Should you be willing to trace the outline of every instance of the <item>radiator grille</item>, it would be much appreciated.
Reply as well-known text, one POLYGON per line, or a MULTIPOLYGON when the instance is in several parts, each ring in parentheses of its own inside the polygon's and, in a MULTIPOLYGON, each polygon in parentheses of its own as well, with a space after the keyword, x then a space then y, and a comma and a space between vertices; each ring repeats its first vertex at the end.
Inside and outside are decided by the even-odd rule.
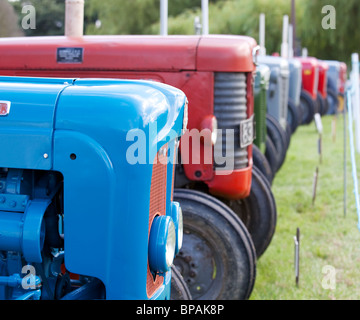
POLYGON ((225 167, 225 165, 217 162, 217 157, 221 157, 226 160, 226 163, 230 163, 234 162, 234 169, 239 169, 247 167, 248 163, 248 155, 247 148, 240 148, 240 122, 247 119, 247 78, 245 73, 215 73, 214 90, 214 115, 216 116, 218 123, 218 128, 222 130, 222 136, 218 135, 218 140, 214 147, 215 163, 215 167, 220 168, 225 167), (226 129, 233 130, 233 135, 226 137, 226 129))
MULTIPOLYGON (((149 220, 149 236, 153 219, 158 215, 166 215, 166 191, 167 169, 166 158, 167 160, 167 154, 162 154, 160 150, 157 155, 154 161, 153 168, 151 184, 150 197, 149 220)), ((165 277, 157 275, 154 278, 148 265, 147 270, 147 283, 146 287, 147 295, 150 298, 161 286, 163 283, 165 277)), ((167 149, 168 150, 167 145, 163 146, 167 149)))

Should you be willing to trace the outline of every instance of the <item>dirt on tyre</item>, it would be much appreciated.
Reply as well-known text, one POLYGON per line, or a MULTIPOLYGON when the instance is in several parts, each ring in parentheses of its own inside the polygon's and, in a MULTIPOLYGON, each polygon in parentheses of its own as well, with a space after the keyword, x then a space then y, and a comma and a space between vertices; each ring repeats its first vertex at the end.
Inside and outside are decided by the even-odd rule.
POLYGON ((256 255, 250 234, 238 216, 227 206, 219 200, 205 193, 189 189, 174 189, 174 200, 179 202, 183 213, 184 235, 182 248, 175 258, 174 263, 179 270, 187 285, 194 300, 227 300, 248 299, 253 289, 256 276, 256 255))

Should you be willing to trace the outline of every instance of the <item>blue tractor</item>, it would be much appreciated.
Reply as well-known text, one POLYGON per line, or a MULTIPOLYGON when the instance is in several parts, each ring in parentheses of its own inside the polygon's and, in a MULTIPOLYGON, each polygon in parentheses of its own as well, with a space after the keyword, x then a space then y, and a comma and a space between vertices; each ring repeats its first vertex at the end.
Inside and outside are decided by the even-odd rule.
POLYGON ((75 300, 82 299, 170 299, 172 261, 182 245, 182 213, 179 204, 172 200, 173 193, 174 164, 179 138, 186 127, 187 101, 183 92, 167 85, 146 81, 87 79, 64 79, 0 77, 0 222, 0 300, 53 299, 75 300))

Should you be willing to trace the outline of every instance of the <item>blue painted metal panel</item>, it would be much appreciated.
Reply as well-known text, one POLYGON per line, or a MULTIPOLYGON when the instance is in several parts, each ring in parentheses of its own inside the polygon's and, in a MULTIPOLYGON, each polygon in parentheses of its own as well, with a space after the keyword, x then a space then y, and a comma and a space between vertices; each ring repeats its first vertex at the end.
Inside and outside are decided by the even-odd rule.
POLYGON ((53 127, 55 110, 57 99, 60 93, 73 80, 57 79, 48 81, 44 79, 4 77, 0 77, 0 101, 9 101, 11 105, 10 113, 6 116, 0 116, 0 149, 2 152, 0 159, 0 167, 39 169, 49 170, 51 168, 52 142, 53 127))
POLYGON ((65 218, 65 262, 70 271, 98 277, 105 283, 108 299, 147 299, 145 290, 148 247, 148 221, 150 198, 150 186, 152 171, 152 160, 162 145, 180 135, 182 126, 185 97, 182 92, 165 85, 152 83, 127 81, 105 81, 94 83, 88 80, 75 81, 75 86, 66 88, 59 99, 54 138, 54 169, 62 173, 64 177, 65 218), (134 141, 127 141, 126 136, 130 129, 142 129, 146 134, 146 164, 130 165, 126 158, 126 150, 134 141), (76 160, 71 160, 70 154, 76 154, 76 160), (131 274, 135 277, 124 276, 131 274))
MULTIPOLYGON (((173 160, 175 152, 175 138, 179 137, 183 128, 183 116, 186 97, 180 90, 163 84, 143 81, 49 79, 0 77, 0 100, 11 101, 11 111, 9 115, 0 118, 0 146, 3 152, 0 162, 0 167, 39 170, 59 171, 64 179, 64 217, 65 263, 67 269, 72 272, 100 279, 105 285, 107 299, 147 299, 146 287, 147 271, 150 191, 152 172, 152 162, 159 149, 167 142, 170 148, 169 159, 173 160), (144 134, 145 164, 130 164, 127 158, 127 150, 135 142, 126 138, 130 130, 141 130, 144 134)), ((36 245, 41 233, 40 219, 35 220, 32 228, 25 224, 25 232, 36 245)), ((163 286, 151 298, 169 298, 171 271, 165 275, 163 286)), ((167 196, 167 210, 169 215, 173 164, 171 160, 168 167, 167 196)), ((0 196, 24 198, 17 189, 16 195, 3 192, 0 196)), ((25 245, 26 253, 38 257, 38 248, 34 252, 25 245)), ((20 211, 18 223, 24 209, 16 207, 13 211, 20 211)), ((16 250, 21 251, 23 247, 16 245, 16 250)), ((15 171, 16 182, 20 181, 18 176, 15 171)), ((21 227, 13 227, 16 232, 21 227)), ((40 211, 43 215, 46 206, 40 211)), ((13 187, 19 188, 19 183, 13 187)))

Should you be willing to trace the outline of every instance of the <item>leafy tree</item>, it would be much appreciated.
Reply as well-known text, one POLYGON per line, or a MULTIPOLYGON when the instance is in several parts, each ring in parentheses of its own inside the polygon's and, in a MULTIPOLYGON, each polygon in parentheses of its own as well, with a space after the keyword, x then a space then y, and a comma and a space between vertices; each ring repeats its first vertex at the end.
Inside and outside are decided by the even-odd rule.
MULTIPOLYGON (((250 0, 246 1, 236 0, 231 1, 221 1, 214 3, 210 3, 209 10, 209 31, 213 34, 230 34, 245 35, 253 37, 258 41, 259 37, 259 17, 260 13, 265 13, 266 17, 266 48, 268 53, 279 52, 282 39, 282 27, 283 15, 287 14, 290 18, 291 9, 290 0, 250 0)), ((169 34, 194 34, 194 20, 196 16, 201 17, 201 8, 193 10, 188 10, 177 16, 169 18, 169 34)), ((157 23, 151 27, 153 33, 159 28, 157 23)), ((301 16, 303 6, 299 7, 298 16, 301 16)), ((300 4, 312 0, 298 0, 300 4)))
POLYGON ((25 36, 34 36, 57 35, 64 35, 65 6, 64 0, 23 0, 21 1, 12 2, 12 3, 16 12, 18 16, 18 22, 20 26, 21 22, 24 16, 22 9, 24 5, 31 5, 35 7, 36 13, 36 29, 28 29, 24 30, 25 36))
POLYGON ((315 0, 306 2, 305 10, 299 25, 299 35, 301 38, 303 46, 307 47, 310 55, 323 59, 334 59, 344 61, 350 61, 351 53, 359 51, 360 34, 357 30, 357 22, 360 21, 360 4, 358 0, 315 0), (322 24, 324 17, 326 21, 327 12, 322 13, 322 8, 327 5, 332 5, 336 12, 336 29, 324 29, 322 24))
MULTIPOLYGON (((159 22, 160 16, 160 0, 105 0, 86 0, 85 15, 90 18, 89 23, 86 29, 86 34, 144 34, 149 33, 158 34, 160 29, 156 30, 151 26, 159 22), (101 26, 95 22, 101 20, 101 26)), ((168 0, 168 6, 169 16, 175 16, 181 13, 185 10, 193 10, 201 7, 201 0, 168 0)), ((225 0, 210 0, 210 3, 220 2, 225 0)))

